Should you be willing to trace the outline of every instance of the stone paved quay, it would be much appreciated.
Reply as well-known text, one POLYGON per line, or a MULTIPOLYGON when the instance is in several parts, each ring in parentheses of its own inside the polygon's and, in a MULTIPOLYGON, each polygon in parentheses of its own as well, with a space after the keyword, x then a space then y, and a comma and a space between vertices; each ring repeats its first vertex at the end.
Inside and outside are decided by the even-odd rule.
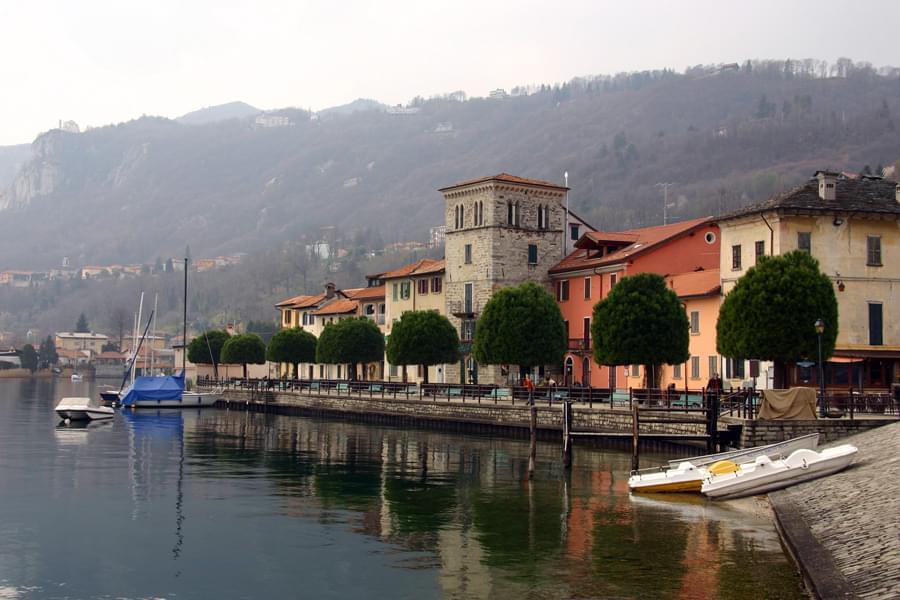
POLYGON ((859 448, 858 459, 849 469, 831 476, 798 485, 769 495, 784 538, 817 596, 824 598, 857 598, 890 599, 900 598, 900 422, 843 439, 835 443, 851 443, 859 448))

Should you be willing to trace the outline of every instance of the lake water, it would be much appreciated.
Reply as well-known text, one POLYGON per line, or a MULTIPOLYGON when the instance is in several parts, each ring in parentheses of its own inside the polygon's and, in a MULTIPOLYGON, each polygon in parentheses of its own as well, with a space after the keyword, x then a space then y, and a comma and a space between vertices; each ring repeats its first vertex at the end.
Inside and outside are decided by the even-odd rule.
POLYGON ((92 384, 49 380, 0 380, 0 599, 65 598, 609 598, 802 598, 801 583, 780 545, 771 521, 740 505, 714 504, 697 497, 666 498, 632 497, 626 489, 630 457, 623 452, 577 447, 571 474, 561 469, 558 444, 540 444, 536 480, 527 482, 527 441, 218 410, 124 412, 86 428, 60 427, 52 408, 61 396, 95 394, 92 384))

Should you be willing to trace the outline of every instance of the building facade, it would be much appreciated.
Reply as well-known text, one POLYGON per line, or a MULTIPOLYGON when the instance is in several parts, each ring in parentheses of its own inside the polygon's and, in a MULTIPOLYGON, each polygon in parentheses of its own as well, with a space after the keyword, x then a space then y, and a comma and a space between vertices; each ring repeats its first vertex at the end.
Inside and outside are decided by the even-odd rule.
MULTIPOLYGON (((856 389, 887 390, 900 376, 900 319, 897 310, 900 302, 900 185, 877 177, 850 178, 837 173, 819 171, 808 183, 757 205, 750 206, 717 219, 721 230, 723 251, 721 257, 722 290, 726 295, 761 255, 777 255, 798 249, 809 252, 818 260, 821 269, 833 282, 839 310, 838 334, 834 356, 825 366, 825 383, 829 388, 844 391, 851 387, 856 389)), ((817 368, 790 365, 785 385, 817 385, 817 368)), ((771 381, 771 365, 763 365, 771 381)), ((809 315, 811 324, 818 315, 809 315)))
POLYGON ((548 269, 562 258, 564 245, 563 235, 566 222, 564 203, 567 188, 550 182, 526 179, 502 173, 497 175, 460 183, 438 190, 444 195, 446 228, 445 247, 446 271, 445 282, 446 314, 460 333, 462 356, 459 364, 447 366, 446 381, 464 383, 505 383, 507 375, 500 365, 477 365, 471 354, 471 345, 477 320, 490 297, 502 287, 533 281, 549 288, 548 269))
MULTIPOLYGON (((392 327, 405 312, 429 310, 446 315, 445 284, 445 260, 422 259, 403 267, 378 275, 384 281, 386 314, 386 334, 390 335, 392 327)), ((428 381, 433 383, 446 381, 446 365, 436 365, 428 368, 428 381)), ((424 381, 425 375, 418 364, 406 367, 406 381, 413 382, 424 381)), ((403 365, 389 365, 386 379, 393 381, 403 380, 404 374, 403 365)))
MULTIPOLYGON (((719 229, 710 217, 668 225, 615 232, 592 231, 585 234, 576 242, 574 251, 550 269, 556 297, 565 321, 568 334, 568 351, 564 358, 562 383, 614 389, 640 388, 644 386, 643 365, 600 366, 594 362, 591 329, 594 305, 606 297, 611 289, 624 277, 645 272, 656 273, 668 278, 669 284, 686 303, 689 317, 702 320, 702 327, 698 327, 690 339, 690 350, 693 357, 702 357, 696 379, 703 384, 719 363, 715 351, 715 326, 718 310, 719 229)), ((673 382, 681 369, 681 365, 663 366, 661 380, 667 384, 673 382)))

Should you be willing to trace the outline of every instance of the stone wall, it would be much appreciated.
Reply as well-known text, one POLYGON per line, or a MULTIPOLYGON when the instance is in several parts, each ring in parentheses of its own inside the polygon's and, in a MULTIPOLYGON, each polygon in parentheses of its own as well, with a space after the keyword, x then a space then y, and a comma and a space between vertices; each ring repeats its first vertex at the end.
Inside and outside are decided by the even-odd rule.
POLYGON ((740 447, 744 448, 778 442, 816 432, 820 433, 820 444, 825 444, 831 442, 887 424, 897 422, 897 418, 869 419, 871 418, 853 420, 845 419, 798 420, 790 421, 760 420, 735 420, 724 418, 719 422, 727 423, 732 422, 742 424, 740 447))
MULTIPOLYGON (((442 399, 373 398, 331 395, 321 396, 302 395, 294 392, 268 392, 264 394, 243 390, 227 390, 222 394, 227 408, 262 410, 283 414, 336 414, 356 416, 364 420, 404 422, 416 422, 423 425, 455 423, 461 428, 488 429, 524 433, 529 430, 530 409, 527 404, 495 404, 489 399, 446 402, 442 399)), ((594 408, 576 405, 573 411, 573 431, 617 434, 631 439, 632 421, 631 411, 594 408)), ((539 430, 552 433, 552 437, 562 436, 562 403, 556 403, 551 406, 544 404, 538 406, 537 419, 539 430)), ((705 433, 705 422, 692 423, 645 423, 640 427, 643 433, 701 435, 705 433)))

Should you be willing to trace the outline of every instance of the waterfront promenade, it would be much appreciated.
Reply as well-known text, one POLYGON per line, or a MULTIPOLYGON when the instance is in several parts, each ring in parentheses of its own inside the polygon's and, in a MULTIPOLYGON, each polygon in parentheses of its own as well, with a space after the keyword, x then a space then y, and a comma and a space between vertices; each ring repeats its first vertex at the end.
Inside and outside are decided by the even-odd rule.
POLYGON ((900 492, 900 422, 846 438, 842 442, 856 445, 859 449, 858 461, 846 471, 769 494, 782 534, 815 593, 821 598, 861 598, 884 599, 900 597, 900 520, 897 509, 900 492))

